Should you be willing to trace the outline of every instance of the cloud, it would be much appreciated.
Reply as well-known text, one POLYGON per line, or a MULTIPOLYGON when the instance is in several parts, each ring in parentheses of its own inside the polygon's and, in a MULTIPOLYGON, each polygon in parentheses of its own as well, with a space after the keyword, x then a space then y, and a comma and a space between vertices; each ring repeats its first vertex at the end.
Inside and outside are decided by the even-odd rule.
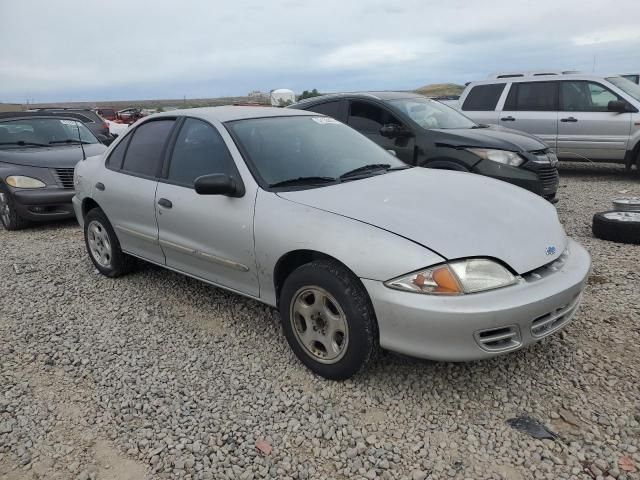
POLYGON ((321 67, 329 69, 361 69, 391 63, 402 63, 417 59, 419 55, 416 47, 407 42, 373 40, 365 42, 338 47, 320 58, 319 63, 321 67))
POLYGON ((623 42, 636 41, 640 40, 640 31, 638 31, 637 27, 633 28, 626 28, 621 28, 611 29, 598 31, 575 37, 572 40, 574 44, 580 46, 593 45, 612 42, 623 42))

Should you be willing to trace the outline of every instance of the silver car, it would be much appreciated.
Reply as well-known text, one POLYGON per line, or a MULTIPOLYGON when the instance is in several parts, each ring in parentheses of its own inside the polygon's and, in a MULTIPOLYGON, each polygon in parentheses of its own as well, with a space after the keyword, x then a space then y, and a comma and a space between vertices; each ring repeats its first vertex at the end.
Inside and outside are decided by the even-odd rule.
POLYGON ((465 173, 411 168, 362 135, 334 119, 311 112, 259 107, 220 107, 167 112, 142 119, 114 143, 105 154, 82 161, 76 169, 74 207, 84 231, 88 253, 98 271, 113 278, 130 270, 136 257, 280 308, 285 337, 300 360, 313 371, 329 379, 345 379, 355 374, 383 348, 418 357, 454 361, 480 359, 515 350, 535 342, 566 325, 578 307, 591 260, 586 250, 565 235, 553 206, 532 193, 503 182, 465 173))
POLYGON ((499 74, 493 79, 469 83, 457 102, 448 104, 460 109, 464 114, 479 123, 496 124, 526 132, 537 136, 554 149, 561 160, 617 162, 625 164, 629 170, 634 163, 640 171, 640 85, 618 75, 604 76, 589 74, 532 72, 528 73, 499 74))

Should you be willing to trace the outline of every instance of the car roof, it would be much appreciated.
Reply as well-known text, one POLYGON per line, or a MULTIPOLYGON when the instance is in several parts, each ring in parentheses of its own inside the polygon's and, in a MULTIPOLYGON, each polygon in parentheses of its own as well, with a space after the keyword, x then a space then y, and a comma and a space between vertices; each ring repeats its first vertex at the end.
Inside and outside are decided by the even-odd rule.
MULTIPOLYGON (((35 112, 31 111, 16 111, 12 112, 0 112, 0 120, 11 120, 15 119, 36 118, 51 118, 66 119, 79 120, 75 116, 67 115, 63 113, 56 112, 40 111, 35 112)), ((74 114, 78 116, 82 116, 81 114, 73 112, 69 112, 70 114, 74 114)))
POLYGON ((268 107, 236 106, 220 106, 216 107, 206 107, 187 109, 172 110, 172 111, 155 114, 144 118, 153 118, 183 116, 187 116, 199 118, 206 120, 216 120, 222 122, 227 122, 236 120, 271 117, 300 116, 309 115, 318 116, 318 113, 280 108, 268 107))
POLYGON ((471 82, 467 86, 467 88, 477 85, 509 83, 554 81, 571 80, 588 80, 601 81, 613 77, 618 77, 621 75, 615 74, 610 75, 602 74, 593 74, 578 73, 574 74, 558 74, 542 75, 538 74, 529 76, 524 76, 504 78, 494 78, 471 82))
POLYGON ((425 96, 414 92, 404 91, 361 91, 357 92, 348 92, 334 93, 308 98, 300 101, 293 105, 300 106, 311 105, 316 103, 347 98, 352 98, 371 99, 385 101, 389 100, 413 98, 425 98, 425 96))

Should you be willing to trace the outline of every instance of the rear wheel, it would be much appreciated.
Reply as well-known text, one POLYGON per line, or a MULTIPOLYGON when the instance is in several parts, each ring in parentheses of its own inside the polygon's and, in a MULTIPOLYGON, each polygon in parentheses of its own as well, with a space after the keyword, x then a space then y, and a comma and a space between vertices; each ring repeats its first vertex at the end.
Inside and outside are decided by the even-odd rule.
POLYGON ((29 223, 28 221, 20 216, 15 208, 15 203, 10 193, 6 187, 0 185, 0 221, 6 230, 12 231, 25 228, 29 223))
POLYGON ((329 379, 342 380, 353 376, 374 359, 379 350, 377 321, 367 293, 359 279, 339 263, 329 260, 317 260, 297 268, 285 281, 280 296, 280 309, 284 333, 291 348, 301 361, 310 369, 319 375, 329 379))
POLYGON ((96 268, 104 275, 112 278, 120 276, 131 271, 135 263, 135 259, 122 251, 119 242, 109 221, 103 211, 99 208, 94 208, 88 212, 85 218, 84 226, 85 242, 88 254, 96 268))

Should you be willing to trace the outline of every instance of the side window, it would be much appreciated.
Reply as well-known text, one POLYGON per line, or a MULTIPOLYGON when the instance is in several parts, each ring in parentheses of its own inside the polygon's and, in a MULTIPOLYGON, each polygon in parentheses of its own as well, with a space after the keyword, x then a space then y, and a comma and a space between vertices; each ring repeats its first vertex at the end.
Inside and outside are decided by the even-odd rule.
POLYGON ((169 167, 168 180, 181 184, 193 186, 195 178, 204 175, 222 173, 232 175, 235 171, 233 160, 222 137, 214 127, 200 120, 188 118, 182 126, 174 147, 169 167))
POLYGON ((123 161, 126 150, 131 138, 131 135, 127 135, 123 140, 118 143, 114 149, 110 154, 106 161, 106 167, 115 170, 121 170, 123 161))
POLYGON ((401 125, 401 122, 385 110, 373 104, 367 102, 353 101, 350 104, 350 108, 348 120, 348 124, 357 130, 362 132, 379 133, 380 128, 386 124, 396 124, 401 125))
POLYGON ((462 110, 473 111, 494 111, 506 84, 504 83, 497 84, 479 85, 473 87, 467 96, 462 106, 462 110))
POLYGON ((557 82, 523 82, 521 83, 513 83, 510 90, 503 110, 508 111, 557 111, 558 107, 558 87, 557 82))
POLYGON ((162 162, 162 155, 165 144, 168 138, 174 123, 173 119, 169 120, 162 120, 150 121, 141 125, 135 130, 125 157, 122 169, 125 171, 141 175, 153 177, 158 175, 162 162))
POLYGON ((581 81, 565 81, 561 83, 561 111, 601 112, 608 111, 608 104, 610 101, 621 100, 618 96, 600 84, 595 82, 581 81))
POLYGON ((311 106, 308 110, 315 112, 335 118, 340 119, 342 101, 333 101, 329 102, 323 103, 311 106))

